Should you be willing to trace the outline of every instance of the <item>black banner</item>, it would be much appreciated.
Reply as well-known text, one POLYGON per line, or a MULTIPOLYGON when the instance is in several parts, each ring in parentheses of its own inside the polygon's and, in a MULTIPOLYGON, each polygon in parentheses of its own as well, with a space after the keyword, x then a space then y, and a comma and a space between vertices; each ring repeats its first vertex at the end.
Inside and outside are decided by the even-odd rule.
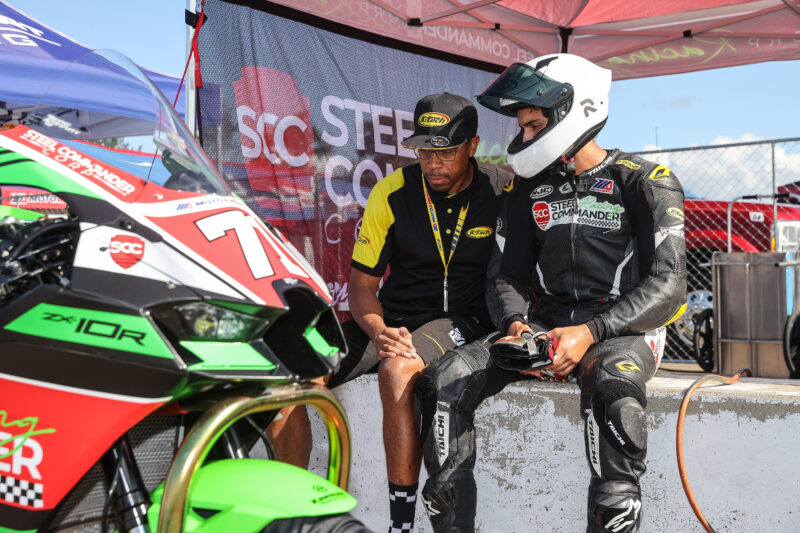
MULTIPOLYGON (((358 40, 264 12, 218 0, 204 0, 207 19, 198 35, 203 86, 198 89, 202 144, 236 193, 258 214, 279 228, 325 278, 341 316, 347 311, 347 291, 351 252, 367 197, 374 184, 395 169, 416 162, 413 153, 399 143, 413 132, 413 111, 416 101, 427 94, 449 92, 473 99, 495 79, 495 74, 358 40)), ((505 164, 505 149, 517 127, 515 121, 478 107, 480 143, 477 158, 493 164, 505 164)))

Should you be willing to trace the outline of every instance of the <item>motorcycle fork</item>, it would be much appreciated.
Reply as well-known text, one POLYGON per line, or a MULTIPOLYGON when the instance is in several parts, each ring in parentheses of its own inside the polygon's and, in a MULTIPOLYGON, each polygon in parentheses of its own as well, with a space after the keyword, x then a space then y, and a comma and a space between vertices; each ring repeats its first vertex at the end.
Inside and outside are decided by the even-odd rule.
MULTIPOLYGON (((266 412, 246 417, 231 425, 215 442, 208 455, 207 461, 223 459, 241 459, 250 457, 250 451, 257 441, 261 440, 265 447, 268 459, 275 459, 275 453, 272 445, 264 434, 267 428, 274 418, 275 412, 266 412)), ((199 419, 201 413, 192 413, 187 420, 187 427, 192 427, 199 419)))
POLYGON ((249 453, 245 446, 239 433, 235 427, 231 427, 224 433, 220 437, 214 445, 214 451, 219 455, 226 458, 236 459, 249 458, 249 453))
POLYGON ((110 504, 115 516, 115 522, 119 533, 148 533, 147 510, 151 503, 149 495, 143 482, 127 436, 123 434, 101 458, 100 463, 108 482, 109 490, 110 504))

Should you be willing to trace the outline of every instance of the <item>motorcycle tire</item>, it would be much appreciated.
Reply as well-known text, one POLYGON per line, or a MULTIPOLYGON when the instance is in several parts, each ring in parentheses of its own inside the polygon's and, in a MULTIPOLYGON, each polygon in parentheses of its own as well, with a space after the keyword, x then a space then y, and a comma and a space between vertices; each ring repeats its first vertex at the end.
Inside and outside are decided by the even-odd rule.
POLYGON ((695 326, 693 334, 693 350, 695 358, 698 364, 704 371, 708 372, 712 371, 714 364, 713 327, 713 309, 706 309, 699 314, 695 320, 695 326))
POLYGON ((785 362, 789 371, 789 375, 790 379, 800 379, 800 319, 800 311, 795 311, 787 320, 784 327, 783 336, 783 350, 785 362))

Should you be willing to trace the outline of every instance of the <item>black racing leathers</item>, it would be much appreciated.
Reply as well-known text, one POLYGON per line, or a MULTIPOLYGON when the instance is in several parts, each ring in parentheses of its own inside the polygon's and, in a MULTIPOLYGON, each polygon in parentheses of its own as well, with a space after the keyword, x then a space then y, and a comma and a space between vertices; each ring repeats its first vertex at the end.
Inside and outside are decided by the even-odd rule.
POLYGON ((421 435, 428 479, 421 493, 436 533, 467 533, 473 531, 477 493, 473 475, 475 460, 473 413, 482 400, 502 390, 509 383, 531 377, 498 369, 489 357, 489 346, 515 320, 526 321, 537 331, 586 323, 596 340, 573 372, 581 389, 580 411, 585 423, 586 454, 591 473, 587 505, 587 533, 636 531, 642 517, 639 478, 645 471, 647 432, 645 420, 646 383, 656 371, 663 349, 666 324, 685 303, 686 285, 682 187, 667 168, 614 150, 597 166, 575 177, 567 165, 529 181, 517 178, 506 188, 505 209, 496 229, 498 252, 491 261, 487 298, 492 318, 501 333, 452 351, 426 368, 415 390, 421 404, 421 435), (537 301, 533 310, 529 310, 533 295, 537 301))
POLYGON ((565 169, 549 171, 534 181, 516 178, 508 196, 505 217, 499 224, 497 242, 502 254, 492 266, 498 273, 486 295, 494 324, 504 331, 513 320, 526 315, 533 292, 545 304, 563 306, 600 304, 597 313, 587 324, 597 341, 622 335, 643 333, 667 323, 686 301, 686 275, 682 187, 670 169, 613 149, 601 164, 577 176, 565 169))

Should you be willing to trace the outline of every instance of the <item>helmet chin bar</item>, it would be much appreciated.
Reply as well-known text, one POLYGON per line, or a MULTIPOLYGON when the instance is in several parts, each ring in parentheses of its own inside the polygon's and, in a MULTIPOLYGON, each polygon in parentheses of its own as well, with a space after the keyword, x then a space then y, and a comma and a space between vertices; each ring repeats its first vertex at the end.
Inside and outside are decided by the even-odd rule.
POLYGON ((576 142, 557 151, 553 151, 552 147, 560 141, 551 137, 547 139, 542 138, 548 132, 542 131, 530 140, 515 146, 521 140, 523 132, 519 132, 509 145, 507 161, 516 175, 526 179, 531 179, 536 177, 544 171, 550 168, 564 159, 570 159, 576 155, 578 151, 596 136, 606 123, 606 119, 589 129, 579 136, 576 142), (532 145, 540 141, 545 144, 532 145), (558 155, 547 156, 554 153, 558 155))

